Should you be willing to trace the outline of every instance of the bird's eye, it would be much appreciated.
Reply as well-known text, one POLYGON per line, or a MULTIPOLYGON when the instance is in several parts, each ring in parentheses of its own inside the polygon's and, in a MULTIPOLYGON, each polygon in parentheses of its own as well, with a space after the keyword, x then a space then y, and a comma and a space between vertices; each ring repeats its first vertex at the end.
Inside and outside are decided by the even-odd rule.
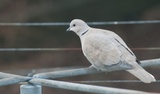
POLYGON ((74 28, 76 25, 77 24, 73 24, 74 28))

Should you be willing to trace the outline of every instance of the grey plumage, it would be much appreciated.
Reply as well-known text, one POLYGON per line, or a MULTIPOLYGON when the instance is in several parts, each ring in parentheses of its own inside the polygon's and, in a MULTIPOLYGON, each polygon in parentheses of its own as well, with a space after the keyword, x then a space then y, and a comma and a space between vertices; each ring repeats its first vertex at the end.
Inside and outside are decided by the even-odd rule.
POLYGON ((130 70, 126 70, 141 80, 146 83, 148 83, 156 81, 154 77, 149 73, 146 71, 138 64, 136 56, 134 54, 128 47, 125 43, 118 35, 111 31, 107 30, 100 29, 94 28, 89 27, 85 22, 79 19, 75 19, 70 23, 70 27, 66 30, 75 32, 80 38, 81 42, 82 50, 86 58, 89 60, 93 67, 99 70, 105 71, 107 67, 116 64, 120 63, 118 62, 123 62, 128 64, 132 66, 134 68, 130 70))

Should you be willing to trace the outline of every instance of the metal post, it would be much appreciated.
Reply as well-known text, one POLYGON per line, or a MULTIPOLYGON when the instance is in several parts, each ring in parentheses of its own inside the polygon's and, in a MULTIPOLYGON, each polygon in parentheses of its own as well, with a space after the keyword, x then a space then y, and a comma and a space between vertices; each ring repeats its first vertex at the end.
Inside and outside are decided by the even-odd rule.
POLYGON ((42 94, 42 89, 41 85, 37 85, 25 84, 26 85, 21 85, 20 88, 20 94, 42 94))

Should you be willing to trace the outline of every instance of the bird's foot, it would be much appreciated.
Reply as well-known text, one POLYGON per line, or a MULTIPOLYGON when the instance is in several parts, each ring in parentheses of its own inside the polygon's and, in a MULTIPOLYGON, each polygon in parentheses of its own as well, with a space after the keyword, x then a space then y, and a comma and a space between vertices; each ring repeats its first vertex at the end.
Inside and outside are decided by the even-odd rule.
POLYGON ((103 71, 97 68, 94 67, 96 66, 92 65, 88 67, 94 69, 95 69, 98 71, 103 71))

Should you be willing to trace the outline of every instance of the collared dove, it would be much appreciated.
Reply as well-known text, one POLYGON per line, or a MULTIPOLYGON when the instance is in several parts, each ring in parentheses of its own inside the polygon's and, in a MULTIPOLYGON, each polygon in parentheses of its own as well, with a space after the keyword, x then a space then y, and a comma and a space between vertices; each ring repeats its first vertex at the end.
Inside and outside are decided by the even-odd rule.
POLYGON ((92 67, 96 68, 98 70, 105 71, 107 67, 120 63, 125 63, 132 66, 134 68, 127 70, 129 72, 138 78, 145 83, 150 83, 156 81, 154 77, 140 66, 138 63, 140 63, 136 58, 136 57, 134 54, 128 47, 125 43, 118 35, 111 31, 101 29, 93 28, 89 26, 82 20, 78 19, 75 19, 71 21, 70 26, 67 30, 68 31, 72 31, 74 32, 80 37, 82 49, 83 53, 92 65, 92 67))

